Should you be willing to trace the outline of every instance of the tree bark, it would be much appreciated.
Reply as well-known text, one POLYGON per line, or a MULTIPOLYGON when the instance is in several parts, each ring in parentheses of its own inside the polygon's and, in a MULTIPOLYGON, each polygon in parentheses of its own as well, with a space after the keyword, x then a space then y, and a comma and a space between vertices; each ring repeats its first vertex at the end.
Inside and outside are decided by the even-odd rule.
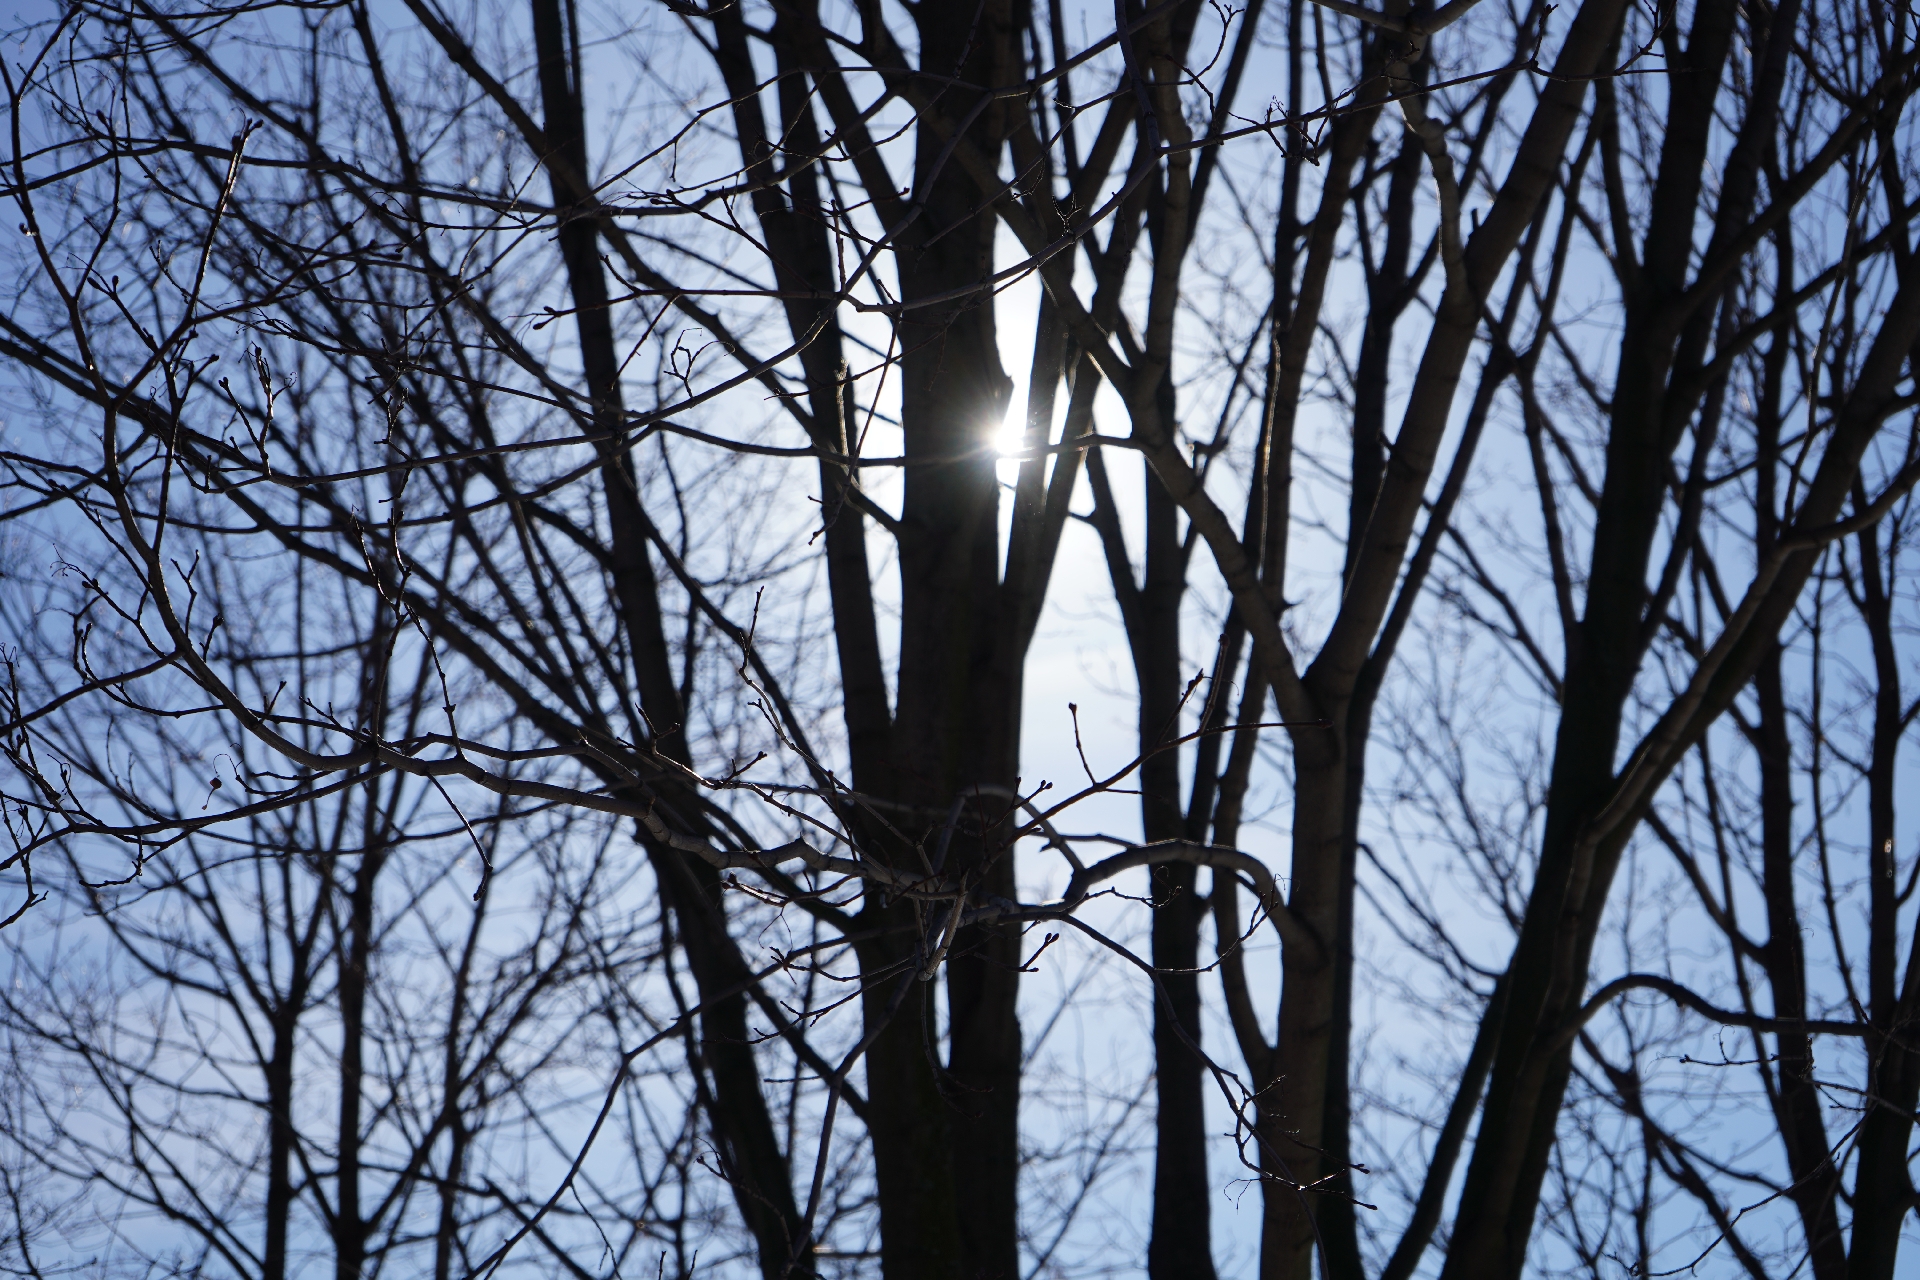
MULTIPOLYGON (((980 291, 992 274, 996 225, 985 192, 949 154, 943 131, 923 120, 916 133, 914 193, 921 205, 914 234, 897 249, 903 313, 897 326, 902 423, 907 457, 900 534, 901 625, 894 755, 901 775, 897 797, 923 815, 914 825, 928 835, 963 796, 962 826, 949 837, 946 867, 989 893, 1013 897, 1013 852, 994 836, 1017 768, 1018 707, 996 647, 1001 634, 996 462, 988 445, 1008 411, 1012 384, 999 363, 991 293, 980 291), (991 799, 968 789, 983 785, 995 789, 991 799)), ((948 959, 949 1050, 944 1083, 934 1077, 932 992, 919 983, 869 1052, 873 1093, 898 1091, 885 1135, 875 1133, 875 1159, 882 1185, 883 1265, 890 1280, 914 1276, 1015 1277, 1018 1271, 1017 1206, 1020 1033, 1017 1017, 1018 932, 1002 924, 962 928, 948 959)), ((1005 145, 1005 107, 988 103, 975 114, 980 87, 1008 83, 1018 75, 1017 28, 1009 0, 922 6, 915 12, 923 74, 957 79, 940 91, 934 110, 943 121, 973 121, 960 135, 990 158, 1005 145)), ((870 894, 868 912, 918 931, 922 924, 870 894)), ((891 984, 870 967, 869 1014, 887 1002, 891 984)), ((911 940, 895 959, 912 961, 911 940)))

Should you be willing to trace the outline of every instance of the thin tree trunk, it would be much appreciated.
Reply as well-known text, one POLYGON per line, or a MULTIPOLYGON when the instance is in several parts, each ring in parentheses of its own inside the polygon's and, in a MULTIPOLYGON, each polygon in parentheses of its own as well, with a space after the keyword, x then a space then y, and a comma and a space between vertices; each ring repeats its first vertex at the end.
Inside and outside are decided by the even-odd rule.
POLYGON ((295 1132, 291 1117, 294 1082, 295 1041, 298 1005, 288 1000, 273 1011, 272 1030, 272 1051, 265 1074, 269 1135, 267 1158, 267 1183, 264 1207, 265 1233, 261 1275, 263 1280, 285 1280, 288 1274, 289 1225, 294 1194, 291 1176, 291 1158, 295 1132))
MULTIPOLYGON (((680 933, 704 1008, 701 1023, 716 1091, 714 1130, 728 1151, 736 1202, 757 1243, 762 1273, 770 1280, 789 1274, 790 1259, 805 1252, 799 1238, 804 1230, 763 1092, 746 1020, 747 997, 740 984, 747 971, 726 928, 719 873, 710 864, 647 843, 663 896, 681 921, 680 933)), ((604 446, 601 473, 612 545, 614 582, 644 711, 656 734, 652 747, 683 765, 690 763, 678 690, 673 680, 646 530, 630 456, 622 448, 604 446)), ((532 16, 546 134, 556 153, 547 160, 556 203, 563 211, 593 205, 592 192, 579 188, 589 171, 577 33, 570 29, 564 0, 532 0, 532 16)), ((593 420, 602 437, 617 440, 624 421, 617 352, 595 218, 561 214, 556 233, 573 302, 593 420)), ((688 798, 667 806, 674 819, 699 829, 699 810, 688 798)))
MULTIPOLYGON (((340 1090, 337 1127, 338 1161, 334 1233, 336 1280, 358 1280, 365 1268, 366 1226, 360 1204, 361 1150, 365 1008, 373 930, 373 896, 381 860, 378 850, 364 848, 349 894, 347 932, 339 982, 341 1030, 340 1090)), ((365 826, 370 832, 377 827, 375 791, 366 797, 370 815, 365 826)))
MULTIPOLYGON (((1197 937, 1204 907, 1198 896, 1197 866, 1171 862, 1151 869, 1151 959, 1155 974, 1153 1034, 1157 1109, 1153 1207, 1147 1263, 1152 1280, 1207 1279, 1213 1276, 1210 1229, 1212 1190, 1208 1174, 1202 1064, 1194 1049, 1201 1039, 1197 937)), ((1138 742, 1144 761, 1140 771, 1143 834, 1147 843, 1182 838, 1186 828, 1180 797, 1179 753, 1164 746, 1180 736, 1182 682, 1179 614, 1186 576, 1174 501, 1149 467, 1145 472, 1146 539, 1144 580, 1139 593, 1138 742)), ((1165 377, 1158 393, 1162 421, 1172 426, 1175 403, 1171 377, 1165 377)))
MULTIPOLYGON (((1777 642, 1768 648, 1755 679, 1760 714, 1757 728, 1762 826, 1762 881, 1770 934, 1762 955, 1772 997, 1772 1015, 1786 1025, 1807 1016, 1806 956, 1797 905, 1791 739, 1782 676, 1783 648, 1777 642)), ((1778 1032, 1773 1103, 1792 1179, 1791 1195, 1801 1219, 1815 1280, 1841 1280, 1847 1273, 1846 1245, 1838 1219, 1839 1171, 1832 1161, 1820 1092, 1814 1077, 1814 1042, 1805 1032, 1778 1032)), ((1781 405, 1785 367, 1794 338, 1791 326, 1778 328, 1763 363, 1763 380, 1756 412, 1755 498, 1757 542, 1764 547, 1778 537, 1781 405)), ((1795 274, 1790 227, 1776 235, 1780 288, 1790 288, 1795 274)))
MULTIPOLYGON (((1776 642, 1764 658, 1754 681, 1760 713, 1757 726, 1762 830, 1762 879, 1769 930, 1764 956, 1772 999, 1772 1016, 1787 1027, 1808 1017, 1804 942, 1796 906, 1791 748, 1782 674, 1782 648, 1776 642)), ((1790 1194, 1800 1215, 1815 1280, 1842 1280, 1847 1270, 1846 1247, 1838 1219, 1839 1172, 1830 1157, 1819 1084, 1815 1081, 1813 1042, 1807 1032, 1782 1029, 1777 1035, 1776 1112, 1792 1178, 1790 1194)), ((1771 482, 1762 480, 1764 508, 1771 507, 1771 482)))
MULTIPOLYGON (((1906 728, 1889 586, 1876 531, 1870 527, 1859 534, 1862 606, 1873 653, 1876 682, 1872 739, 1867 775, 1871 872, 1868 963, 1871 1019, 1879 1035, 1868 1042, 1870 1110, 1862 1124, 1856 1163, 1852 1241, 1846 1274, 1850 1280, 1891 1280, 1895 1273, 1903 1227, 1915 1203, 1909 1153, 1916 1103, 1920 1101, 1920 1057, 1911 1046, 1911 1029, 1920 1013, 1920 930, 1910 944, 1906 973, 1896 992, 1895 932, 1900 898, 1894 845, 1897 756, 1906 728)), ((1855 507, 1865 506, 1865 492, 1856 488, 1855 507)))

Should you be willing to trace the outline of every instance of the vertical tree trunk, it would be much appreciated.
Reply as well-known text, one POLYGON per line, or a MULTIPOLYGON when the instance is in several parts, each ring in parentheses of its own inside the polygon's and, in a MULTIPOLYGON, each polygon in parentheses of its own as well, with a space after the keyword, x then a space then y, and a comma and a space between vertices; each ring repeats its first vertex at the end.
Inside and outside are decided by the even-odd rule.
MULTIPOLYGON (((988 892, 1012 897, 1013 857, 993 839, 993 816, 1006 808, 997 791, 1014 784, 1018 717, 1000 673, 998 482, 990 442, 1008 411, 1011 384, 1000 364, 990 292, 996 222, 984 193, 950 155, 941 130, 923 122, 916 134, 914 193, 921 207, 914 238, 898 249, 900 295, 907 308, 898 323, 901 412, 906 456, 900 538, 901 614, 895 744, 900 800, 918 808, 917 830, 930 834, 960 799, 959 828, 948 838, 946 867, 988 892), (968 790, 984 784, 996 790, 991 800, 968 790)), ((1018 934, 1003 925, 962 929, 947 965, 949 1048, 945 1083, 937 1079, 932 988, 916 981, 868 1056, 875 1111, 889 1117, 875 1133, 875 1156, 882 1187, 883 1261, 888 1280, 949 1275, 999 1280, 1016 1276, 1020 1034, 1017 1017, 1018 934)), ((922 6, 915 12, 923 74, 957 79, 941 91, 934 109, 945 122, 972 122, 962 135, 985 156, 997 157, 1005 137, 1004 108, 989 104, 975 114, 979 87, 1007 83, 1018 75, 1017 28, 1009 0, 922 6)), ((867 911, 904 928, 891 958, 911 963, 923 923, 910 908, 871 901, 867 911)), ((869 1015, 891 1003, 892 981, 870 964, 869 1015)))
MULTIPOLYGON (((715 10, 716 59, 728 91, 745 169, 756 185, 752 197, 793 339, 805 344, 798 355, 808 391, 809 426, 815 443, 827 452, 848 457, 858 433, 849 427, 854 407, 841 327, 831 298, 836 291, 830 227, 821 197, 819 168, 803 161, 822 150, 805 72, 802 19, 788 9, 777 12, 772 39, 777 65, 781 149, 791 170, 782 186, 750 51, 747 25, 739 4, 715 10)), ((820 504, 849 753, 856 788, 873 794, 892 795, 891 724, 874 611, 858 470, 822 458, 820 504)))
MULTIPOLYGON (((365 1266, 366 1226, 360 1204, 361 1146, 365 1006, 373 931, 374 890, 381 860, 378 852, 369 846, 363 852, 349 893, 347 931, 342 955, 338 994, 341 1024, 340 1090, 337 1127, 338 1157, 334 1234, 336 1280, 359 1280, 365 1266)), ((370 792, 365 799, 371 814, 378 792, 370 792)), ((370 833, 377 828, 377 819, 370 817, 365 826, 370 833)))
MULTIPOLYGON (((1325 1271, 1341 1280, 1362 1280, 1350 1174, 1350 1053, 1353 971, 1353 916, 1366 751, 1372 720, 1371 695, 1349 701, 1340 746, 1338 852, 1331 865, 1331 900, 1327 914, 1328 1015, 1324 1115, 1321 1133, 1316 1218, 1325 1271)), ((1355 570, 1385 477, 1387 454, 1387 397, 1394 332, 1417 283, 1410 275, 1415 195, 1427 161, 1415 137, 1406 133, 1391 169, 1385 216, 1385 247, 1369 279, 1367 318, 1355 371, 1346 575, 1355 570)), ((1313 800, 1298 791, 1295 801, 1330 805, 1333 793, 1317 790, 1334 782, 1315 778, 1313 800)), ((1413 71, 1417 83, 1425 81, 1424 60, 1413 71)))
POLYGON ((272 1011, 272 1050, 267 1066, 265 1082, 269 1132, 263 1254, 261 1272, 262 1280, 286 1280, 291 1209, 294 1196, 291 1174, 291 1156, 295 1135, 291 1117, 294 1082, 295 1037, 299 1006, 289 1000, 272 1011))
MULTIPOLYGON (((1352 174, 1381 111, 1377 89, 1364 87, 1355 112, 1336 121, 1322 166, 1319 208, 1305 225, 1295 219, 1301 164, 1291 152, 1283 176, 1282 223, 1276 234, 1275 316, 1265 401, 1270 453, 1263 576, 1270 606, 1277 614, 1283 607, 1293 430, 1340 227, 1350 198, 1352 174), (1292 273, 1303 249, 1305 261, 1297 287, 1292 273)), ((1317 1232, 1308 1195, 1295 1188, 1317 1176, 1324 1128, 1333 973, 1324 957, 1282 954, 1281 1030, 1269 1063, 1252 1064, 1260 1090, 1257 1117, 1258 1160, 1264 1172, 1259 1273, 1263 1280, 1292 1280, 1310 1275, 1317 1232), (1287 1088, 1297 1071, 1313 1077, 1318 1087, 1301 1078, 1287 1088)), ((1295 822, 1289 904, 1321 903, 1313 918, 1326 928, 1327 884, 1313 878, 1303 887, 1298 870, 1319 851, 1332 853, 1336 876, 1344 787, 1344 752, 1325 729, 1295 730, 1295 822)), ((1231 841, 1236 833, 1245 767, 1251 763, 1252 737, 1236 735, 1234 785, 1224 790, 1214 838, 1231 841)), ((1289 10, 1289 49, 1297 49, 1303 37, 1300 5, 1289 10)), ((1302 67, 1290 52, 1290 90, 1300 102, 1302 67)), ((1249 699, 1241 718, 1258 721, 1266 703, 1264 697, 1249 699)), ((1369 40, 1367 57, 1371 67, 1378 56, 1369 40)))
MULTIPOLYGON (((1911 1029, 1920 1013, 1920 931, 1910 945, 1904 980, 1897 979, 1895 934, 1899 901, 1894 844, 1897 757, 1906 726, 1889 588, 1891 583, 1874 528, 1859 534, 1863 615, 1872 646, 1876 683, 1868 788, 1870 862, 1868 963, 1870 1016, 1878 1035, 1868 1041, 1870 1110, 1862 1123, 1856 1166, 1851 1248, 1846 1273, 1850 1280, 1891 1280, 1895 1272, 1903 1226, 1915 1203, 1909 1154, 1916 1103, 1920 1101, 1920 1057, 1911 1046, 1911 1029)), ((1865 506, 1865 493, 1856 486, 1855 507, 1865 506)))
MULTIPOLYGON (((1782 673, 1782 648, 1771 645, 1754 680, 1760 712, 1757 728, 1762 829, 1762 875, 1769 931, 1763 958, 1772 996, 1772 1016, 1785 1025, 1777 1035, 1776 1113, 1793 1180, 1789 1193, 1800 1215, 1815 1280, 1842 1280, 1846 1273, 1846 1250, 1837 1215, 1840 1186, 1838 1171, 1830 1158, 1819 1087, 1814 1078, 1813 1044, 1807 1032, 1788 1029, 1808 1015, 1804 945, 1796 905, 1791 746, 1782 673)), ((1764 506, 1771 510, 1771 483, 1761 480, 1764 506)))
MULTIPOLYGON (((1800 1217, 1815 1280, 1842 1280, 1846 1273, 1846 1245, 1838 1219, 1839 1171, 1831 1159, 1820 1091, 1815 1081, 1812 1037, 1789 1028, 1807 1015, 1806 957, 1796 901, 1791 741, 1782 675, 1783 649, 1777 642, 1768 647, 1755 679, 1760 714, 1757 728, 1762 826, 1762 879, 1770 935, 1761 956, 1772 997, 1773 1016, 1788 1027, 1778 1032, 1773 1105, 1793 1181, 1790 1193, 1800 1217)), ((1763 379, 1756 414, 1755 510, 1758 545, 1767 546, 1778 536, 1778 478, 1784 369, 1795 333, 1783 323, 1764 358, 1763 379)), ((1780 288, 1792 287, 1794 267, 1790 226, 1776 234, 1780 288)))
MULTIPOLYGON (((1153 1208, 1147 1262, 1152 1280, 1209 1280, 1214 1275, 1209 1218, 1213 1191, 1208 1175, 1203 1066, 1194 1049, 1201 1041, 1198 942, 1203 906, 1198 895, 1197 867, 1190 863, 1168 863, 1152 869, 1151 961, 1156 972, 1153 1023, 1157 1102, 1153 1208)), ((1180 736, 1182 681, 1179 614, 1186 578, 1175 503, 1151 468, 1144 468, 1146 524, 1144 581, 1139 594, 1138 743, 1145 760, 1140 771, 1143 831, 1147 843, 1181 838, 1187 830, 1181 806, 1179 751, 1162 749, 1180 736)), ((1162 378, 1156 397, 1162 424, 1171 434, 1175 419, 1175 391, 1170 374, 1162 378)))
POLYGON ((1310 1280, 1317 1239, 1318 1191, 1295 1188, 1314 1185, 1330 1171, 1324 1158, 1333 1033, 1340 1016, 1335 1004, 1337 971, 1331 949, 1338 937, 1343 890, 1340 881, 1347 783, 1344 699, 1331 702, 1322 695, 1316 704, 1333 725, 1312 738, 1296 734, 1289 908, 1321 944, 1314 955, 1291 947, 1282 950, 1282 989, 1273 1079, 1261 1101, 1263 1162, 1278 1176, 1265 1200, 1261 1261, 1261 1280, 1310 1280))
MULTIPOLYGON (((746 1022, 745 966, 727 930, 719 874, 711 865, 648 842, 648 851, 662 894, 681 923, 680 934, 704 1009, 700 1020, 718 1102, 711 1120, 729 1159, 736 1202, 756 1241, 762 1273, 770 1280, 790 1274, 791 1258, 804 1254, 804 1227, 766 1103, 746 1022)), ((544 157, 560 214, 556 236, 567 271, 594 425, 605 438, 616 440, 625 422, 618 359, 599 244, 597 201, 586 185, 590 168, 581 91, 578 35, 570 27, 564 0, 532 0, 532 19, 546 132, 553 153, 544 157)), ((672 677, 647 533, 630 456, 623 447, 603 447, 601 474, 613 555, 612 575, 644 712, 657 732, 652 748, 685 766, 690 762, 678 689, 672 677)), ((701 832, 700 808, 689 798, 669 801, 669 819, 701 832)))

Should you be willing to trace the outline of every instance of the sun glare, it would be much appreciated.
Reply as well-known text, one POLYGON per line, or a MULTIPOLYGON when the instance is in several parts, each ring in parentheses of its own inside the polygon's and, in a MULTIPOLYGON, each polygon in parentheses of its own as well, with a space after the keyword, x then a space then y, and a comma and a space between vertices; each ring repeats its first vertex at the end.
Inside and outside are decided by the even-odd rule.
POLYGON ((1021 453, 1023 444, 1023 415, 1010 408, 1007 414, 993 435, 993 446, 997 452, 996 473, 1003 485, 1017 482, 1020 466, 1017 456, 1021 453))
POLYGON ((993 441, 997 453, 1003 458, 1011 457, 1021 453, 1023 446, 1024 425, 1020 416, 1010 409, 994 434, 993 441))

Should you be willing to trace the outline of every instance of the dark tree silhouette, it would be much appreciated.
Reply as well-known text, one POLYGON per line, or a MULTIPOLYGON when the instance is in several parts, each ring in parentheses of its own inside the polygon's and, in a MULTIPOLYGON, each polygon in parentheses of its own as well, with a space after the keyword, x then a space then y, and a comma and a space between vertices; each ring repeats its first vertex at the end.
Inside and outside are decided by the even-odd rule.
POLYGON ((1899 959, 1905 893, 1895 816, 1911 600, 1896 572, 1917 477, 1911 7, 1789 0, 1207 4, 681 2, 644 7, 72 0, 9 43, 8 253, 4 744, 14 1108, 3 1167, 19 1267, 54 1267, 43 1240, 119 1195, 181 1235, 116 1245, 89 1264, 248 1274, 662 1269, 1022 1278, 1052 1264, 1025 1211, 1021 978, 1058 934, 1086 940, 1144 976, 1155 1097, 1145 1269, 1156 1278, 1214 1275, 1220 1186, 1258 1181, 1262 1280, 1509 1276, 1670 1263, 1657 1238, 1719 1245, 1755 1275, 1891 1276, 1908 1210, 1918 968, 1899 959), (1021 756, 1030 658, 1062 557, 1097 545, 1137 683, 1128 764, 1048 787, 1021 756), (1788 1244, 1748 1243, 1730 1162, 1649 1081, 1656 1053, 1731 1029, 1752 1039, 1763 1096, 1727 1113, 1778 1138, 1757 1178, 1797 1215, 1788 1244), (1465 1060, 1430 1072, 1390 1166, 1358 1156, 1394 1122, 1355 1059, 1381 941, 1454 994, 1465 1060), (1734 986, 1631 929, 1641 856, 1672 858, 1734 986), (1836 646, 1872 672, 1866 755, 1844 756, 1824 731, 1836 646), (1452 644, 1510 683, 1499 720, 1458 724, 1434 671, 1452 644), (1833 879, 1828 833, 1854 816, 1817 795, 1854 769, 1866 787, 1867 888, 1833 879), (1855 1128, 1831 1131, 1823 1038, 1853 1047, 1855 1128), (1478 765, 1539 747, 1502 826, 1478 765), (1081 805, 1137 792, 1138 831, 1078 833, 1081 805), (1290 853, 1272 868, 1241 845, 1269 792, 1290 853), (1809 951, 1807 842, 1820 850, 1827 941, 1809 951), (217 1100, 217 1119, 155 1113, 154 1096, 217 1100), (1434 886, 1436 848, 1470 869, 1466 894, 1434 886), (1426 832, 1398 863, 1377 838, 1411 821, 1426 832))

